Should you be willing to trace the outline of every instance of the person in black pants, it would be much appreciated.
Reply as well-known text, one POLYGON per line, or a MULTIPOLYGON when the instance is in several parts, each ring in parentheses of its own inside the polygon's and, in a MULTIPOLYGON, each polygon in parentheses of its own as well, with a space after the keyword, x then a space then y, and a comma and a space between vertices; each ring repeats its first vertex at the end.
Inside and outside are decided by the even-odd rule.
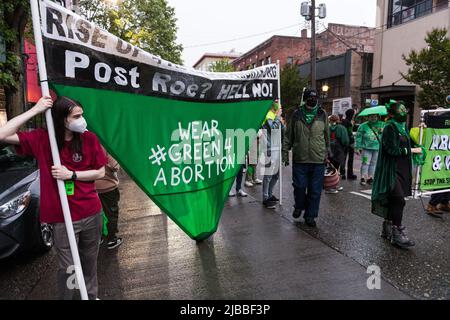
POLYGON ((387 122, 383 132, 379 155, 376 168, 372 192, 372 213, 384 218, 381 236, 390 240, 392 244, 404 248, 414 246, 414 242, 407 237, 404 226, 402 224, 403 212, 405 205, 405 197, 411 196, 412 174, 412 153, 422 153, 422 148, 411 148, 410 138, 406 126, 407 109, 403 104, 395 102, 388 110, 390 118, 387 122))
POLYGON ((233 197, 237 195, 237 196, 242 197, 247 197, 248 195, 247 193, 242 190, 242 184, 244 169, 244 165, 241 165, 241 166, 237 174, 235 184, 235 188, 236 192, 230 191, 229 196, 229 197, 233 197))
POLYGON ((342 179, 356 180, 357 176, 353 172, 354 150, 355 139, 353 135, 354 123, 353 116, 354 118, 355 110, 353 109, 348 109, 345 113, 345 119, 342 121, 342 125, 346 128, 348 134, 349 140, 349 145, 347 148, 346 146, 344 164, 347 159, 347 176, 346 171, 345 165, 341 167, 340 172, 342 179))

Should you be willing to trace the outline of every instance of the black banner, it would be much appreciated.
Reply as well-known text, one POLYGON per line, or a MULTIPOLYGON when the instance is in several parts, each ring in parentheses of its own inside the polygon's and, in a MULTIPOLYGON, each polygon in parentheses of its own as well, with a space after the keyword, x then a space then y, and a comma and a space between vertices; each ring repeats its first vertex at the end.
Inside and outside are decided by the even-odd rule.
POLYGON ((443 129, 450 128, 450 112, 446 112, 438 115, 435 115, 428 113, 425 116, 425 123, 427 127, 439 129, 443 129))
MULTIPOLYGON (((277 80, 267 79, 210 79, 192 74, 162 68, 138 62, 114 55, 98 51, 87 47, 50 39, 44 37, 44 47, 47 64, 48 81, 52 83, 117 91, 152 96, 169 97, 173 99, 209 102, 232 102, 250 100, 272 100, 278 97, 277 80)), ((277 65, 268 65, 265 72, 271 76, 277 76, 277 65)))

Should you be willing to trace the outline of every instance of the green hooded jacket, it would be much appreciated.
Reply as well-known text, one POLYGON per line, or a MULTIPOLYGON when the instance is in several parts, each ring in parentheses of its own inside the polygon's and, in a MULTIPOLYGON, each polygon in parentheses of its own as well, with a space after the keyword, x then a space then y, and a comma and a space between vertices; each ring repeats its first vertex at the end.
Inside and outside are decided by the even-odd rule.
POLYGON ((397 160, 399 157, 404 156, 411 152, 411 143, 408 135, 408 146, 406 149, 400 147, 400 142, 399 138, 400 132, 394 124, 390 123, 385 126, 381 139, 382 148, 380 148, 372 190, 372 213, 387 219, 387 211, 388 197, 389 195, 395 187, 397 176, 397 160))
POLYGON ((339 124, 332 124, 334 125, 330 125, 330 142, 332 145, 334 141, 339 141, 340 144, 344 147, 350 146, 349 145, 350 141, 349 136, 347 130, 343 125, 339 124))
POLYGON ((366 122, 362 123, 359 127, 356 134, 356 140, 355 149, 379 150, 379 140, 381 140, 381 134, 385 124, 383 121, 378 121, 374 123, 366 122), (377 137, 378 134, 378 139, 377 137))

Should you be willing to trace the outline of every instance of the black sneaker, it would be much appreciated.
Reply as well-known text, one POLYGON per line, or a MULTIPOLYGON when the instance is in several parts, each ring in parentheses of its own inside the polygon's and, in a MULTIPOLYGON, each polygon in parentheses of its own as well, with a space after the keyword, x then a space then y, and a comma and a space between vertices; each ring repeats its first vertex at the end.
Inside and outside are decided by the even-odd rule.
POLYGON ((367 178, 367 184, 372 185, 373 181, 373 178, 369 178, 368 180, 367 178))
POLYGON ((357 176, 353 174, 352 175, 348 175, 347 178, 347 179, 352 180, 356 180, 357 178, 357 176))
POLYGON ((346 180, 346 176, 345 175, 341 175, 341 180, 346 180))
POLYGON ((275 209, 277 204, 276 202, 270 200, 270 198, 268 199, 263 201, 263 204, 265 208, 270 209, 275 209))
POLYGON ((314 219, 305 219, 305 224, 310 227, 315 228, 317 225, 314 219))
POLYGON ((300 209, 294 209, 292 216, 296 219, 300 217, 302 212, 300 209))
POLYGON ((115 240, 110 241, 107 243, 107 247, 108 249, 112 249, 116 248, 122 244, 123 242, 122 238, 118 237, 118 238, 113 239, 115 240))
POLYGON ((279 202, 279 199, 272 195, 268 200, 268 201, 279 202))

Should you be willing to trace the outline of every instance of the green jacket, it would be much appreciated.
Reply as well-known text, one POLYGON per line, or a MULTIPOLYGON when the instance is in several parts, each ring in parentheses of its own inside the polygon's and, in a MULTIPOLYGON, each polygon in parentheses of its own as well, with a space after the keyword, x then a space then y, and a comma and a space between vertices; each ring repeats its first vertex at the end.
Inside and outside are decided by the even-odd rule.
POLYGON ((332 145, 334 141, 339 141, 339 142, 343 147, 347 147, 349 145, 350 141, 349 136, 347 130, 343 125, 340 124, 330 125, 330 142, 332 145))
POLYGON ((296 109, 287 125, 283 142, 282 154, 284 163, 288 161, 288 153, 291 148, 293 152, 292 159, 293 163, 307 163, 320 164, 324 162, 328 155, 330 146, 328 117, 326 112, 320 107, 313 121, 309 126, 307 124, 301 108, 296 109))
POLYGON ((411 144, 408 138, 408 147, 406 150, 400 147, 400 142, 399 137, 400 133, 394 124, 387 124, 383 131, 381 139, 382 146, 379 151, 379 155, 376 167, 375 175, 372 190, 372 213, 387 219, 387 212, 388 196, 395 187, 397 176, 397 161, 398 157, 406 155, 412 151, 410 150, 411 144))
POLYGON ((381 139, 381 134, 385 124, 383 121, 378 121, 374 124, 370 124, 372 123, 366 122, 362 123, 359 127, 356 134, 356 140, 355 149, 379 150, 379 142, 381 139), (378 139, 377 137, 378 134, 378 139))

